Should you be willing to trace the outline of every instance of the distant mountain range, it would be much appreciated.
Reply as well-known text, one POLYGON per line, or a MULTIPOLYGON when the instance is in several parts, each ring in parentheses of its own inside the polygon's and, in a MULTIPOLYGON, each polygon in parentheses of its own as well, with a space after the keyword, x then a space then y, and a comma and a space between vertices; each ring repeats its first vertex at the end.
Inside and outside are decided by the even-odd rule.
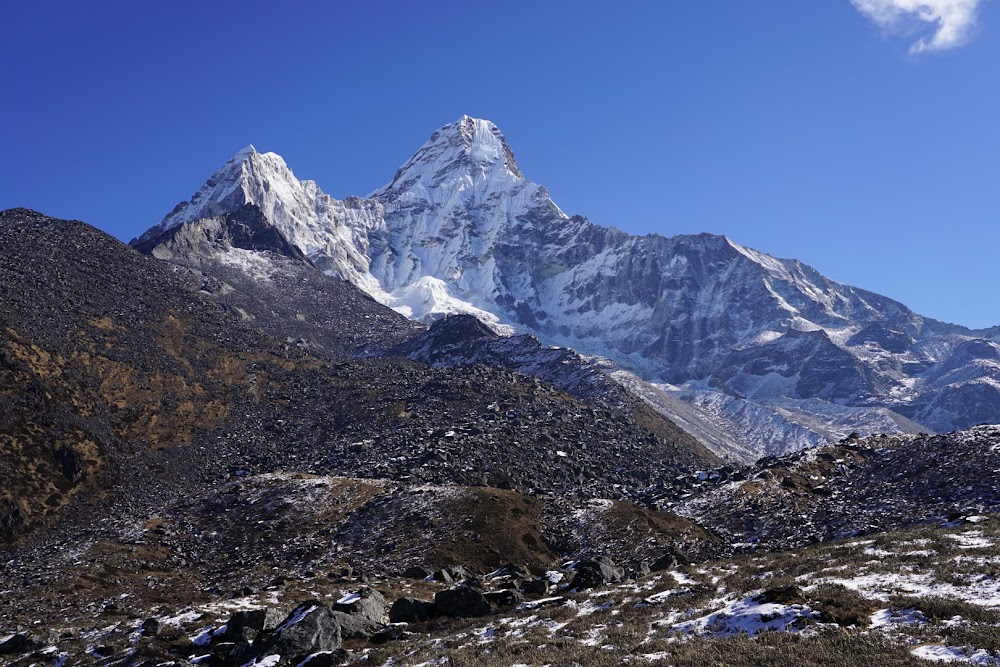
MULTIPOLYGON (((299 181, 279 155, 244 148, 215 173, 189 202, 182 203, 132 244, 154 256, 187 265, 207 263, 248 276, 254 285, 265 285, 279 263, 304 260, 327 275, 349 281, 376 301, 413 320, 427 323, 448 314, 470 314, 501 334, 532 333, 544 344, 574 348, 719 452, 745 460, 841 438, 849 433, 945 431, 1000 419, 1000 329, 972 330, 922 317, 897 301, 831 280, 798 261, 777 259, 717 235, 636 236, 563 213, 546 191, 523 174, 505 137, 492 122, 465 117, 438 130, 396 173, 388 185, 363 198, 333 199, 311 181, 299 181), (223 246, 194 248, 206 228, 233 214, 254 217, 254 239, 233 239, 223 246)), ((277 314, 290 303, 281 296, 262 310, 277 314)), ((321 328, 302 339, 323 346, 321 328)), ((290 318, 278 331, 297 327, 290 318)))

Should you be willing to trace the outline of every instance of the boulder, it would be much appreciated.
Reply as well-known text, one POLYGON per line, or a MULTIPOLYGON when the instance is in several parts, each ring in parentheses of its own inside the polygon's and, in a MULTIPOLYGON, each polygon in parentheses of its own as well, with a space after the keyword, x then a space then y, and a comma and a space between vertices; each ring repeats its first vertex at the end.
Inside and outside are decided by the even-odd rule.
POLYGON ((449 565, 435 572, 433 576, 435 580, 443 583, 450 584, 463 581, 474 576, 472 572, 462 565, 449 565))
POLYGON ((363 587, 358 591, 341 599, 334 605, 333 609, 346 614, 358 616, 373 623, 382 624, 385 619, 388 606, 384 596, 377 591, 368 587, 363 587))
POLYGON ((580 590, 593 588, 610 583, 620 582, 624 576, 624 570, 616 565, 612 559, 602 555, 593 559, 581 560, 576 566, 576 574, 570 586, 580 590))
POLYGON ((436 616, 436 608, 433 602, 404 597, 396 600, 389 611, 389 619, 390 623, 397 623, 401 622, 410 623, 416 623, 425 621, 436 616))
POLYGON ((322 651, 332 651, 340 648, 342 642, 341 621, 330 607, 317 600, 311 600, 302 603, 293 610, 274 631, 260 649, 253 651, 256 656, 263 657, 278 654, 284 658, 302 656, 322 651))
POLYGON ((419 566, 413 566, 406 569, 403 573, 404 577, 415 579, 426 579, 434 575, 431 571, 419 566))
POLYGON ((334 609, 331 613, 335 623, 339 625, 342 639, 370 639, 372 635, 380 631, 383 627, 382 623, 372 621, 359 615, 352 614, 348 614, 334 609))
POLYGON ((524 590, 525 594, 529 595, 544 596, 548 595, 555 590, 555 585, 547 576, 540 576, 528 582, 524 585, 524 590))
POLYGON ((149 618, 142 622, 140 633, 143 637, 155 637, 159 635, 161 630, 161 624, 159 620, 155 618, 149 618))
POLYGON ((672 548, 668 548, 663 555, 654 561, 650 566, 650 570, 655 572, 673 569, 685 565, 689 563, 688 559, 681 553, 672 548))
POLYGON ((524 596, 516 590, 507 589, 494 592, 486 593, 485 598, 493 605, 497 607, 512 607, 524 602, 524 596))
POLYGON ((438 592, 435 596, 434 602, 435 610, 438 615, 456 618, 463 618, 484 616, 492 613, 494 609, 492 604, 481 591, 467 586, 461 586, 438 592))
POLYGON ((27 653, 40 649, 44 646, 44 641, 39 637, 31 635, 27 633, 17 633, 12 635, 0 644, 0 655, 15 655, 27 653))
POLYGON ((226 631, 223 635, 222 640, 228 642, 252 641, 262 632, 270 632, 279 626, 286 618, 286 613, 277 608, 264 608, 253 610, 235 612, 229 619, 226 625, 226 631))

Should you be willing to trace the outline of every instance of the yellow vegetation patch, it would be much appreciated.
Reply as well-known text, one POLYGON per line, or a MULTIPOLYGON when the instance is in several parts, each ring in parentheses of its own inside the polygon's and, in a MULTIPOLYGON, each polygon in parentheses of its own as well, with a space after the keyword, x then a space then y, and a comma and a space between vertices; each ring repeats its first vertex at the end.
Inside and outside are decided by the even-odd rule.
POLYGON ((103 317, 90 319, 88 322, 93 327, 106 331, 113 331, 118 328, 110 317, 105 316, 103 317))

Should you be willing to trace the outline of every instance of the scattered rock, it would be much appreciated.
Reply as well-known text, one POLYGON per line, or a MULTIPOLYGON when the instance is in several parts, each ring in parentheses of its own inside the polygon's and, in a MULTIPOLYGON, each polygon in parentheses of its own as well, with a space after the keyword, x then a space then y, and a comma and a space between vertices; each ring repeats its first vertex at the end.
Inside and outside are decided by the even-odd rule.
POLYGON ((463 581, 474 576, 472 572, 462 565, 449 565, 435 572, 433 576, 435 580, 446 584, 450 584, 463 581))
POLYGON ((25 633, 16 633, 8 638, 0 644, 0 655, 7 655, 22 654, 37 650, 44 646, 44 641, 39 637, 25 633))
POLYGON ((253 652, 258 656, 279 655, 284 656, 304 656, 321 651, 330 651, 340 648, 342 642, 341 623, 331 608, 316 600, 310 600, 302 603, 293 610, 275 630, 261 648, 253 652))
POLYGON ((576 564, 576 574, 570 586, 580 590, 595 588, 607 584, 621 581, 624 577, 624 570, 618 566, 608 556, 599 556, 593 559, 582 560, 576 564))
POLYGON ((437 615, 455 618, 463 618, 484 616, 493 613, 494 609, 493 605, 482 592, 467 586, 461 586, 438 592, 435 596, 434 604, 437 615))
POLYGON ((333 607, 335 611, 339 611, 351 615, 355 615, 374 623, 380 624, 384 623, 388 606, 384 596, 377 591, 367 586, 337 602, 333 607))
POLYGON ((418 599, 402 597, 396 600, 389 611, 389 619, 390 623, 419 623, 430 619, 437 615, 435 603, 418 599))
POLYGON ((224 641, 237 642, 244 641, 248 642, 252 641, 262 632, 274 631, 286 618, 286 612, 276 608, 266 608, 248 611, 238 611, 231 616, 226 625, 226 631, 223 636, 224 641))

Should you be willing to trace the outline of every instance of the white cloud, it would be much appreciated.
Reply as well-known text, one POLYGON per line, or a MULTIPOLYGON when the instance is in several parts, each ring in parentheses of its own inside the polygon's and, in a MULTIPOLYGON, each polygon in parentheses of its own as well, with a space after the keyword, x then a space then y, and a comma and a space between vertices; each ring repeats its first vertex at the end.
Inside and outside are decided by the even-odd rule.
POLYGON ((949 49, 962 45, 967 42, 976 22, 977 10, 982 0, 850 0, 856 9, 879 26, 891 30, 899 29, 908 19, 935 25, 934 33, 921 38, 911 46, 910 53, 917 53, 949 49))

